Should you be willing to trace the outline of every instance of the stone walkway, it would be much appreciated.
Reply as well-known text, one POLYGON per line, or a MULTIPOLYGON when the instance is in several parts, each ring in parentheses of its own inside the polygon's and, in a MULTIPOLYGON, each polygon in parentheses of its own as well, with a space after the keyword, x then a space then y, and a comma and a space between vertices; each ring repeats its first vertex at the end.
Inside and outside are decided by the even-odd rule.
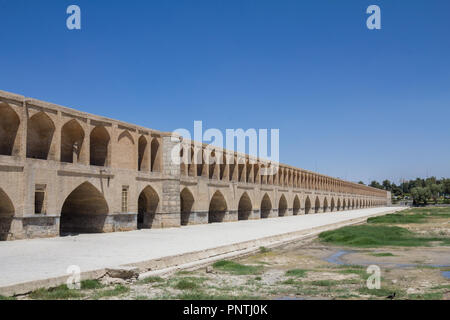
POLYGON ((0 242, 0 288, 33 281, 65 276, 68 266, 75 265, 80 266, 82 272, 90 271, 112 267, 201 250, 248 241, 281 234, 344 222, 353 219, 403 209, 404 208, 376 208, 339 212, 307 215, 238 222, 191 226, 170 229, 148 230, 143 230, 121 233, 97 234, 88 234, 71 237, 0 242))

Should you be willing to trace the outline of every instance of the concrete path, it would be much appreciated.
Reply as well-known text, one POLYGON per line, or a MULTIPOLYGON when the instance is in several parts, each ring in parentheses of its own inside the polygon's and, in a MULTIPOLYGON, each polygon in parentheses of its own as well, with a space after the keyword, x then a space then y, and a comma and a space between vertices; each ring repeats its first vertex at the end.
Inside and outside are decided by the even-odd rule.
POLYGON ((143 230, 121 233, 95 234, 88 234, 71 237, 0 242, 0 289, 23 283, 52 278, 66 276, 66 271, 69 265, 78 265, 83 272, 96 270, 134 263, 234 244, 287 233, 340 223, 346 221, 403 209, 404 208, 374 208, 349 211, 286 217, 258 220, 216 224, 189 226, 180 228, 151 230, 143 230))

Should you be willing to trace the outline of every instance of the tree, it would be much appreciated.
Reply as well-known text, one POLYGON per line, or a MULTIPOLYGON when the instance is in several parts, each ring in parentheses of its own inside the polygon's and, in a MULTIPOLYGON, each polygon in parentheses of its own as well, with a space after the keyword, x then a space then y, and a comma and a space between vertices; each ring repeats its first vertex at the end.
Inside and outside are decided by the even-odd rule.
POLYGON ((388 191, 392 191, 392 186, 390 181, 388 180, 384 180, 382 184, 384 189, 388 191))
POLYGON ((426 204, 428 203, 428 199, 431 197, 431 193, 429 188, 425 187, 416 187, 411 190, 411 194, 414 200, 414 204, 417 204, 422 203, 426 204))
POLYGON ((370 187, 381 189, 383 189, 383 186, 381 185, 376 181, 372 181, 370 184, 370 187))
POLYGON ((442 192, 443 188, 443 185, 441 184, 432 184, 426 188, 428 188, 430 190, 431 196, 436 204, 437 200, 442 192))
POLYGON ((366 185, 365 184, 363 181, 359 181, 358 184, 362 185, 366 185))

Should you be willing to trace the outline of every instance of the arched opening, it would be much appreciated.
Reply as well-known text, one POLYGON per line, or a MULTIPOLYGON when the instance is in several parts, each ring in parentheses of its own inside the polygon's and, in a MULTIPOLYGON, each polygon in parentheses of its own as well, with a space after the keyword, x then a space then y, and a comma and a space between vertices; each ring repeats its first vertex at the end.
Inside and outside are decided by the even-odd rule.
POLYGON ((238 206, 238 220, 248 220, 252 212, 252 204, 250 199, 247 193, 245 192, 241 197, 238 206))
POLYGON ((14 207, 12 202, 6 193, 1 189, 0 190, 0 241, 8 240, 8 235, 9 235, 12 222, 15 211, 14 207))
POLYGON ((333 212, 335 211, 335 201, 333 197, 331 200, 331 202, 330 211, 333 212))
POLYGON ((339 197, 337 201, 336 211, 340 211, 341 209, 341 201, 339 197))
POLYGON ((102 193, 90 183, 86 182, 75 189, 66 199, 61 210, 60 227, 60 234, 62 235, 82 233, 99 233, 103 232, 104 224, 107 215, 109 211, 107 203, 102 193))
POLYGON ((343 211, 346 210, 346 201, 347 200, 343 199, 343 203, 342 208, 343 211))
POLYGON ((320 209, 320 202, 319 197, 316 197, 315 204, 315 213, 319 213, 320 209))
POLYGON ((261 202, 261 210, 260 208, 261 214, 261 218, 267 218, 269 217, 272 210, 272 205, 269 196, 266 194, 265 194, 261 202))
POLYGON ((28 120, 27 139, 27 157, 30 158, 46 160, 49 158, 51 145, 53 139, 55 128, 53 121, 43 112, 39 112, 33 116, 28 120))
POLYGON ((80 159, 80 155, 85 135, 84 131, 80 125, 77 120, 73 119, 68 122, 62 127, 61 132, 61 162, 73 163, 77 163, 80 159))
POLYGON ((328 210, 328 201, 326 197, 324 198, 323 211, 323 212, 327 212, 328 210))
POLYGON ((212 223, 223 222, 227 211, 227 205, 226 201, 224 197, 220 191, 216 191, 213 196, 210 203, 209 208, 208 223, 212 223))
POLYGON ((0 155, 4 155, 11 156, 13 153, 14 146, 20 124, 20 120, 16 112, 8 105, 4 103, 0 103, 0 155))
POLYGON ((138 141, 138 170, 141 171, 150 171, 149 165, 150 163, 149 158, 148 145, 147 140, 144 136, 140 136, 139 140, 138 141))
POLYGON ((285 216, 287 212, 287 206, 288 208, 287 201, 284 195, 282 195, 279 202, 278 212, 278 216, 281 217, 285 216))
POLYGON ((355 201, 353 198, 352 203, 352 207, 350 208, 355 209, 355 201))
POLYGON ((309 197, 308 195, 305 201, 305 214, 309 214, 311 211, 311 202, 309 197))
POLYGON ((99 166, 109 166, 109 149, 110 137, 108 132, 104 127, 100 126, 101 127, 96 127, 91 131, 90 138, 90 165, 99 166))
POLYGON ((181 220, 180 225, 185 226, 189 224, 190 218, 191 215, 194 202, 194 198, 192 194, 189 190, 188 188, 184 188, 180 194, 181 218, 180 216, 181 220))
POLYGON ((151 171, 154 172, 159 172, 161 171, 160 156, 160 145, 157 138, 153 138, 152 142, 151 143, 151 171))
POLYGON ((293 204, 293 215, 298 215, 300 211, 300 201, 298 197, 299 196, 295 196, 293 204))
POLYGON ((138 215, 137 219, 138 229, 147 229, 152 228, 155 220, 155 216, 159 205, 159 197, 155 190, 150 186, 146 186, 140 194, 138 198, 138 215))

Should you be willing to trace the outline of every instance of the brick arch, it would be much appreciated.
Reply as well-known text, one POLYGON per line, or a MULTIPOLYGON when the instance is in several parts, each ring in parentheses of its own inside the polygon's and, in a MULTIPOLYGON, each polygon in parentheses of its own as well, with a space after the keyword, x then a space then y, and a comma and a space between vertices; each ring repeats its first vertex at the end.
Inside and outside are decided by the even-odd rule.
POLYGON ((72 191, 65 200, 61 209, 60 228, 60 234, 77 233, 96 233, 103 232, 105 220, 109 212, 109 207, 102 193, 94 186, 88 182, 84 182, 72 191))
POLYGON ((298 196, 299 195, 295 195, 293 202, 293 215, 298 215, 300 213, 300 209, 301 205, 300 204, 300 200, 298 196))
POLYGON ((253 207, 252 202, 247 192, 244 192, 240 198, 238 205, 238 220, 248 220, 250 217, 252 213, 253 207))
POLYGON ((90 136, 90 165, 99 166, 110 166, 110 136, 108 132, 105 127, 101 126, 97 126, 91 131, 90 136))
POLYGON ((20 118, 11 106, 5 103, 0 103, 0 155, 5 155, 9 156, 13 155, 14 146, 18 135, 18 131, 20 124, 20 118))
POLYGON ((310 214, 311 212, 312 206, 311 201, 309 196, 307 196, 305 200, 305 214, 310 214))
POLYGON ((286 198, 284 194, 282 194, 279 200, 278 207, 278 215, 279 217, 283 217, 283 216, 287 215, 288 208, 288 204, 286 198))
POLYGON ((340 211, 342 209, 342 205, 341 200, 339 197, 337 200, 336 211, 340 211))
POLYGON ((72 119, 65 123, 61 129, 61 154, 60 158, 61 162, 74 163, 78 162, 80 160, 80 156, 83 145, 85 134, 83 129, 79 123, 76 119, 72 119))
POLYGON ((266 193, 262 196, 260 208, 261 214, 261 218, 267 218, 270 216, 272 209, 272 202, 268 194, 266 193))
POLYGON ((328 206, 329 206, 327 197, 325 197, 323 201, 323 212, 327 212, 329 208, 328 206))
POLYGON ((148 185, 143 188, 138 197, 138 215, 137 219, 138 229, 149 229, 153 227, 155 223, 155 217, 159 210, 160 206, 160 198, 156 190, 152 186, 148 185))
POLYGON ((15 211, 13 203, 7 194, 0 187, 0 239, 1 241, 9 239, 8 238, 11 227, 12 222, 15 211))
POLYGON ((54 122, 50 118, 45 112, 39 112, 34 115, 28 120, 27 133, 27 157, 30 158, 45 160, 49 159, 51 155, 51 145, 53 140, 55 129, 54 122))
POLYGON ((182 191, 180 193, 180 198, 181 224, 183 226, 190 224, 191 220, 191 216, 193 209, 195 201, 194 195, 193 194, 189 189, 188 187, 184 187, 182 191))
POLYGON ((141 135, 138 140, 138 171, 146 171, 146 172, 150 171, 149 146, 147 139, 144 135, 141 135))
POLYGON ((315 213, 319 213, 321 204, 320 205, 320 200, 318 196, 316 196, 314 205, 314 209, 315 213))
POLYGON ((333 197, 331 198, 330 211, 333 212, 334 212, 336 208, 335 198, 333 197))
POLYGON ((208 215, 208 223, 210 223, 223 222, 228 211, 228 206, 226 200, 224 196, 220 191, 216 191, 211 198, 209 206, 208 215))

